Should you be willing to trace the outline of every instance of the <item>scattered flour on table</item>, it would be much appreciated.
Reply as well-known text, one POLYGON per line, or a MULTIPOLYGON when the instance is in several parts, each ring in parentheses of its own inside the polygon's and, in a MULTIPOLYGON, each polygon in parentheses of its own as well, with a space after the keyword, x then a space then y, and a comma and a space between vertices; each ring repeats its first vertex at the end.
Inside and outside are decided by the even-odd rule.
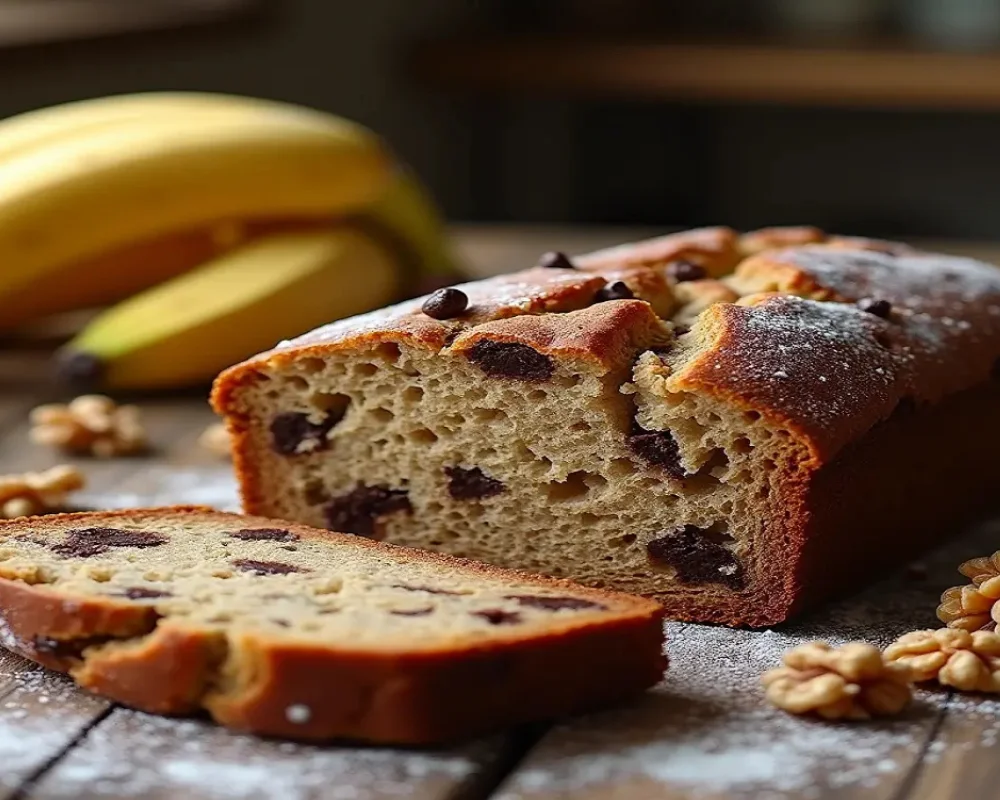
POLYGON ((75 497, 83 506, 101 509, 185 504, 206 505, 229 511, 239 511, 240 505, 236 483, 230 467, 221 466, 204 468, 155 466, 145 469, 142 474, 143 482, 149 489, 143 492, 125 491, 79 492, 75 497))
POLYGON ((447 788, 471 775, 476 769, 476 752, 487 752, 483 744, 457 751, 423 752, 351 747, 320 747, 264 740, 232 733, 205 722, 194 720, 169 720, 119 708, 39 784, 39 793, 48 798, 101 798, 140 797, 155 790, 158 796, 189 796, 207 800, 313 800, 364 800, 368 798, 410 797, 419 783, 437 785, 444 796, 447 788))
POLYGON ((69 680, 5 652, 0 652, 0 796, 6 790, 12 790, 69 744, 108 703, 79 692, 69 680))

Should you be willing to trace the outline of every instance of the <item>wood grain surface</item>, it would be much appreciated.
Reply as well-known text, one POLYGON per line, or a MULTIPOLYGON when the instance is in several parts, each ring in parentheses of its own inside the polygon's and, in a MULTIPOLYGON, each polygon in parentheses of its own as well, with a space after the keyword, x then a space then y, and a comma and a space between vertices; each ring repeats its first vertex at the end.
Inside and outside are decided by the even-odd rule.
MULTIPOLYGON (((681 624, 668 625, 671 669, 660 687, 626 706, 559 724, 550 730, 515 731, 444 751, 397 750, 337 744, 321 747, 258 739, 229 733, 204 720, 163 719, 120 708, 74 688, 68 680, 0 650, 0 800, 103 798, 214 800, 270 798, 368 800, 411 798, 534 800, 782 798, 788 800, 930 800, 1000 796, 1000 760, 996 756, 1000 725, 1000 699, 921 690, 912 708, 898 720, 850 725, 795 719, 765 705, 758 686, 759 673, 777 664, 784 649, 815 638, 837 642, 858 639, 884 644, 908 629, 938 626, 933 613, 941 590, 963 580, 954 569, 962 560, 1000 549, 1000 524, 986 524, 969 533, 956 530, 953 543, 926 556, 921 580, 907 569, 794 625, 754 632, 681 624)), ((89 477, 79 503, 96 507, 197 502, 229 509, 238 502, 228 464, 198 447, 197 436, 213 419, 201 393, 137 399, 156 449, 147 457, 103 461, 69 458, 29 443, 26 421, 31 406, 59 396, 46 382, 44 360, 39 353, 0 351, 0 475, 72 461, 89 477)), ((549 241, 573 253, 623 238, 542 234, 541 228, 517 238, 502 229, 481 229, 464 243, 485 273, 523 264, 549 241)))

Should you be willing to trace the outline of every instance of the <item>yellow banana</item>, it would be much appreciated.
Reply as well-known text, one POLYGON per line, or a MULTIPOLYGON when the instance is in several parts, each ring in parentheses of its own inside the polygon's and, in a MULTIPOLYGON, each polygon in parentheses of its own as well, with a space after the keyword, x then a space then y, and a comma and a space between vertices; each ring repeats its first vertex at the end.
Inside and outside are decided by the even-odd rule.
POLYGON ((287 104, 239 96, 189 92, 156 92, 112 96, 73 102, 23 113, 0 121, 0 163, 86 132, 109 128, 129 122, 166 118, 178 122, 193 114, 243 114, 266 110, 302 113, 303 109, 287 104))
POLYGON ((363 217, 399 245, 404 259, 415 268, 410 271, 415 279, 410 286, 419 293, 421 279, 433 281, 457 275, 460 271, 445 230, 443 221, 428 193, 408 169, 400 166, 385 192, 372 207, 364 212, 363 217))
POLYGON ((254 241, 196 270, 142 293, 100 316, 66 347, 60 358, 63 378, 111 389, 152 389, 205 383, 225 367, 278 342, 334 319, 375 308, 393 300, 398 291, 399 267, 393 252, 365 231, 351 226, 341 226, 317 231, 277 234, 254 241))
POLYGON ((123 121, 110 127, 95 127, 0 162, 0 292, 0 297, 67 264, 93 258, 126 245, 222 220, 288 217, 313 218, 354 214, 371 205, 383 192, 392 175, 391 161, 377 138, 358 126, 320 113, 265 107, 246 114, 203 114, 123 121))
POLYGON ((283 221, 255 221, 250 223, 235 222, 214 224, 133 243, 86 260, 69 264, 12 290, 0 301, 0 331, 12 331, 34 321, 65 312, 107 306, 200 266, 220 255, 266 234, 315 227, 317 222, 283 221))

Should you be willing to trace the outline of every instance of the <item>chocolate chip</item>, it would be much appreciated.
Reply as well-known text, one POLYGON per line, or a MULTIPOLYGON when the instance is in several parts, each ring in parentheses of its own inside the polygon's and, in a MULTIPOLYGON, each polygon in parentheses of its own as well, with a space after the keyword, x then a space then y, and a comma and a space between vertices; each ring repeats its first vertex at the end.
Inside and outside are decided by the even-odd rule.
POLYGON ((256 529, 242 529, 228 533, 229 536, 243 541, 275 541, 284 542, 299 541, 299 536, 287 530, 278 528, 260 528, 256 529))
POLYGON ((414 586, 415 585, 395 584, 391 587, 410 591, 417 591, 440 595, 461 596, 462 593, 453 591, 420 585, 414 586))
POLYGON ((557 251, 551 251, 543 254, 539 260, 537 266, 542 268, 557 269, 567 269, 572 270, 577 268, 573 262, 565 253, 557 251))
POLYGON ((526 345, 513 342, 499 342, 485 339, 479 341, 470 349, 468 358, 491 377, 501 377, 522 380, 548 380, 554 372, 554 366, 551 359, 526 345))
POLYGON ((594 302, 596 303, 614 300, 619 300, 634 299, 634 294, 627 284, 622 281, 616 281, 601 288, 595 295, 594 302))
POLYGON ((427 298, 421 307, 424 314, 434 319, 443 320, 459 316, 467 310, 469 303, 469 298, 464 292, 453 287, 448 287, 436 291, 427 298))
POLYGON ((706 270, 701 266, 695 263, 685 260, 679 260, 670 263, 667 267, 667 274, 676 282, 684 282, 704 279, 707 275, 706 270))
POLYGON ((430 615, 434 609, 426 608, 428 609, 408 610, 390 610, 390 614, 398 616, 414 617, 430 615))
POLYGON ((377 522, 381 517, 395 512, 412 510, 407 491, 403 489, 394 489, 384 486, 369 486, 361 485, 350 493, 335 498, 325 506, 325 514, 328 526, 332 530, 369 537, 375 537, 377 530, 377 522))
POLYGON ((138 587, 129 587, 119 594, 113 596, 122 596, 132 600, 149 599, 164 598, 173 596, 172 592, 138 587))
POLYGON ((660 467, 670 476, 679 480, 684 478, 688 474, 680 462, 680 454, 678 445, 670 431, 647 431, 636 424, 628 439, 628 446, 634 453, 649 464, 660 467))
POLYGON ((883 299, 867 298, 863 298, 856 302, 857 307, 863 311, 884 319, 888 319, 892 310, 892 304, 888 301, 883 299))
POLYGON ((309 420, 308 415, 297 412, 287 412, 276 415, 271 421, 270 428, 273 449, 280 455, 291 456, 306 452, 312 452, 323 449, 329 446, 327 435, 337 423, 341 421, 346 412, 346 407, 327 414, 322 423, 315 423, 309 420))
POLYGON ((31 645, 36 654, 62 658, 79 658, 87 647, 107 642, 111 638, 106 636, 99 636, 60 640, 43 636, 35 636, 31 641, 31 645))
POLYGON ((745 583, 744 573, 732 552, 712 538, 712 534, 693 525, 689 525, 647 543, 647 552, 651 561, 675 568, 679 582, 690 584, 720 583, 732 589, 741 589, 745 583))
POLYGON ((607 606, 588 600, 564 596, 522 595, 507 595, 506 599, 516 601, 523 606, 545 610, 582 610, 587 609, 606 610, 607 606))
POLYGON ((505 487, 502 482, 485 474, 480 468, 476 467, 468 469, 456 466, 448 466, 443 469, 448 479, 448 490, 451 497, 457 500, 471 500, 485 498, 497 495, 505 491, 505 487))
POLYGON ((291 627, 291 623, 286 620, 280 619, 271 619, 270 622, 275 625, 283 628, 287 628, 291 627))
POLYGON ((518 624, 521 620, 521 615, 515 612, 509 612, 499 609, 490 609, 482 611, 472 612, 473 616, 481 617, 493 625, 518 624))
POLYGON ((126 547, 145 548, 160 546, 170 541, 165 535, 142 531, 98 527, 81 529, 73 529, 67 532, 66 537, 63 543, 52 546, 50 550, 59 555, 68 557, 85 558, 105 553, 112 548, 122 548, 126 547))
POLYGON ((252 572, 258 575, 276 575, 306 572, 308 570, 285 563, 272 561, 264 561, 249 559, 237 559, 230 562, 236 567, 244 571, 252 572))

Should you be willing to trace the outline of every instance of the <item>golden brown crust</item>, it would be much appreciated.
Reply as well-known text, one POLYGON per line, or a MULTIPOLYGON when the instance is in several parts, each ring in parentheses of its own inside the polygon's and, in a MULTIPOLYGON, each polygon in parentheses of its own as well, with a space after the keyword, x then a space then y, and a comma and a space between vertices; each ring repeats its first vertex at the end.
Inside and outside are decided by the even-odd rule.
POLYGON ((603 706, 658 682, 666 665, 659 626, 640 620, 623 620, 620 624, 585 631, 581 629, 535 641, 524 641, 498 650, 489 646, 453 653, 406 654, 388 659, 360 652, 326 653, 309 647, 261 648, 259 641, 236 642, 241 660, 252 664, 250 680, 233 691, 208 695, 206 705, 217 720, 234 728, 296 738, 323 739, 351 737, 370 741, 421 744, 452 741, 519 722, 546 719, 603 706), (310 709, 308 719, 289 719, 289 708, 310 709))
MULTIPOLYGON (((543 635, 505 630, 485 641, 396 649, 390 643, 376 649, 269 637, 264 631, 232 634, 167 617, 161 620, 153 606, 103 598, 74 596, 47 586, 0 578, 0 643, 51 668, 70 673, 80 685, 119 702, 154 713, 188 714, 205 706, 221 723, 250 732, 304 739, 354 738, 387 743, 428 744, 452 741, 514 723, 544 719, 597 707, 657 683, 667 663, 663 651, 662 608, 650 600, 581 587, 568 581, 543 578, 426 551, 411 551, 363 538, 282 523, 302 538, 338 541, 486 577, 514 580, 593 599, 609 609, 605 618, 556 619, 543 635)), ((0 540, 8 533, 61 531, 77 525, 100 526, 142 514, 143 522, 180 514, 215 520, 230 517, 242 527, 273 527, 275 520, 229 515, 196 506, 59 515, 0 523, 0 540)))
POLYGON ((734 231, 725 227, 716 227, 690 230, 598 251, 577 258, 576 263, 583 269, 603 274, 607 270, 616 270, 629 267, 661 267, 671 262, 686 261, 700 265, 713 277, 729 272, 739 260, 738 237, 734 231))

